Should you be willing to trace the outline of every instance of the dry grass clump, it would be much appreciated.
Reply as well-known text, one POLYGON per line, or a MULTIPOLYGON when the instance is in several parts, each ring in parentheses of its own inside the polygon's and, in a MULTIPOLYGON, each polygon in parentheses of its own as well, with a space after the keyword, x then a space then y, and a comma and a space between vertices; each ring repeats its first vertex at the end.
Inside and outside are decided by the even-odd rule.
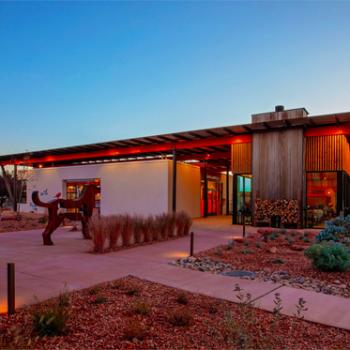
POLYGON ((123 333, 123 338, 129 341, 137 340, 141 341, 145 338, 147 334, 147 330, 145 326, 139 321, 137 320, 130 320, 126 325, 124 328, 123 333))
POLYGON ((92 235, 93 247, 93 252, 98 253, 103 253, 105 249, 105 246, 107 239, 109 231, 107 218, 102 216, 94 216, 90 219, 89 224, 89 231, 90 231, 92 235))
POLYGON ((191 314, 187 309, 183 308, 179 308, 174 310, 170 313, 168 320, 173 326, 180 327, 184 327, 188 326, 192 323, 193 319, 192 315, 191 314))
POLYGON ((182 237, 188 235, 192 224, 192 219, 183 211, 178 213, 166 213, 155 216, 150 216, 145 218, 141 216, 120 215, 104 216, 98 216, 92 217, 89 223, 89 228, 93 241, 93 252, 98 253, 102 253, 115 250, 121 247, 126 247, 137 244, 147 243, 171 239, 177 237, 182 237))

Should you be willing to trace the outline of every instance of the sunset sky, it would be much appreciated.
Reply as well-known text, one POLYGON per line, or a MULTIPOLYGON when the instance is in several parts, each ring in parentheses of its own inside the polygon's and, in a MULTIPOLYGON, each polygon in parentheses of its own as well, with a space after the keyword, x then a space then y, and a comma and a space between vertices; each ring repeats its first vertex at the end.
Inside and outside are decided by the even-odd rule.
POLYGON ((305 107, 311 115, 350 111, 350 2, 87 2, 48 2, 0 2, 0 119, 1 123, 0 154, 4 154, 103 141, 250 122, 250 114, 272 110, 276 104, 282 104, 289 108, 305 107))

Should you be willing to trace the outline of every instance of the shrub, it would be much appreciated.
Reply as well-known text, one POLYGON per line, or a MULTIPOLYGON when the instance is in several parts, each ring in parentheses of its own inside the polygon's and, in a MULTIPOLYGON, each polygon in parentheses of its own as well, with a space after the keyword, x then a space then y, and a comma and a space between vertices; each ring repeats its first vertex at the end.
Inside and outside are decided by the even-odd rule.
POLYGON ((137 320, 130 320, 126 325, 123 330, 123 338, 127 340, 131 341, 135 339, 139 340, 143 340, 146 337, 147 333, 145 326, 140 322, 137 320))
POLYGON ((136 301, 132 307, 132 311, 135 313, 142 315, 149 315, 151 312, 151 308, 149 304, 147 302, 143 301, 136 301))
POLYGON ((305 250, 304 254, 310 259, 312 260, 314 266, 318 269, 322 271, 345 271, 349 268, 350 264, 350 253, 348 249, 343 245, 339 243, 335 243, 327 242, 328 243, 315 244, 305 250))
POLYGON ((56 304, 41 307, 33 312, 32 316, 33 328, 34 333, 41 337, 48 336, 57 336, 64 335, 67 330, 67 322, 69 318, 69 310, 68 305, 64 302, 61 301, 67 299, 59 298, 56 304))
POLYGON ((316 242, 328 241, 332 241, 339 242, 347 244, 347 238, 350 238, 350 215, 345 218, 338 217, 338 218, 325 222, 325 227, 316 237, 316 242))
POLYGON ((178 294, 176 299, 177 303, 184 305, 187 305, 189 301, 188 300, 187 295, 183 292, 182 292, 178 294))
POLYGON ((176 309, 171 312, 168 319, 171 325, 172 324, 174 326, 178 326, 182 327, 189 326, 192 322, 193 319, 191 314, 188 310, 183 308, 178 308, 180 309, 176 309))

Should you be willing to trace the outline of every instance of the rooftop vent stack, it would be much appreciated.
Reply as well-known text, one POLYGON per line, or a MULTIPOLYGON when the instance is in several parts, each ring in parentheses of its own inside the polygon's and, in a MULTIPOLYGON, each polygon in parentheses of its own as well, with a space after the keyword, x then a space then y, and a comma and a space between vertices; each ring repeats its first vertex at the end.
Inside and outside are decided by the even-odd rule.
POLYGON ((275 112, 283 112, 284 110, 284 106, 282 105, 278 105, 276 106, 275 107, 275 112))

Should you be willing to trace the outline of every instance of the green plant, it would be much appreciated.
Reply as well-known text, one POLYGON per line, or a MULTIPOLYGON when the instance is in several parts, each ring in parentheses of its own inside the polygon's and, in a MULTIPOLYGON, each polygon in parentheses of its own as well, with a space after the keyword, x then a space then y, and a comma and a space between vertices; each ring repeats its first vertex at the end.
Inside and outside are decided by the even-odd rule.
POLYGON ((32 315, 32 319, 33 329, 34 333, 41 337, 48 336, 57 336, 64 335, 67 330, 67 322, 69 318, 69 310, 68 308, 57 303, 53 305, 40 307, 34 311, 32 315))
POLYGON ((245 249, 247 248, 241 250, 241 254, 244 254, 245 255, 254 253, 255 252, 249 249, 245 249))
POLYGON ((318 269, 322 271, 345 271, 349 268, 350 264, 350 253, 348 249, 343 245, 339 243, 326 242, 319 244, 315 244, 305 250, 304 254, 310 259, 312 260, 314 266, 318 269))
POLYGON ((258 242, 255 244, 256 248, 260 248, 258 249, 262 248, 262 244, 259 242, 258 242))
POLYGON ((184 305, 187 305, 189 301, 188 300, 187 296, 184 292, 180 292, 177 296, 176 299, 177 303, 184 305))
POLYGON ((151 308, 149 304, 145 301, 140 300, 138 301, 137 301, 133 304, 132 309, 133 312, 142 315, 149 315, 151 312, 151 308))
POLYGON ((235 317, 229 309, 229 311, 225 311, 221 326, 223 336, 225 341, 234 348, 243 349, 251 349, 255 348, 253 338, 249 329, 256 325, 256 319, 255 310, 253 307, 252 297, 250 293, 246 293, 242 290, 238 284, 236 284, 234 289, 237 293, 236 297, 238 301, 238 317, 235 317))
POLYGON ((179 308, 174 310, 170 313, 168 320, 171 325, 176 326, 178 326, 183 327, 188 326, 192 323, 193 319, 192 315, 191 314, 187 309, 183 308, 179 308))
POLYGON ((123 330, 123 338, 127 340, 132 341, 135 339, 139 340, 143 340, 147 335, 147 331, 146 328, 140 321, 136 320, 130 320, 125 326, 123 330))

